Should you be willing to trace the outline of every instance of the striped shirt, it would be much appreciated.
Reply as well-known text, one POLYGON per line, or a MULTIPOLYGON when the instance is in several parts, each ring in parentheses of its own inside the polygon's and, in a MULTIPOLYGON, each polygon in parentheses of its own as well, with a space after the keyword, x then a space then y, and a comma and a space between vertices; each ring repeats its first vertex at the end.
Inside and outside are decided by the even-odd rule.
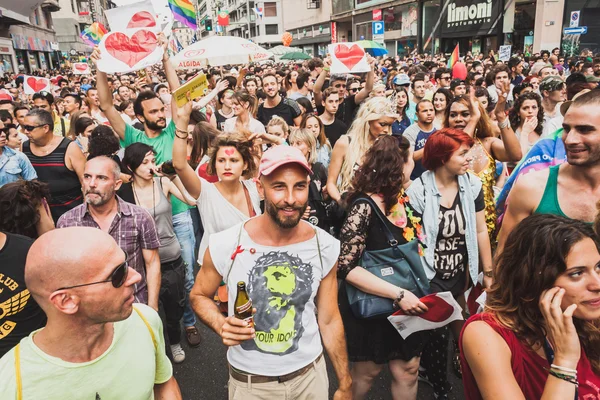
MULTIPOLYGON (((141 281, 135 286, 135 302, 148 304, 148 295, 146 277, 146 270, 142 252, 143 249, 158 249, 160 244, 154 221, 151 215, 143 208, 126 202, 119 197, 115 196, 118 202, 118 210, 108 232, 126 254, 128 265, 142 275, 141 281)), ((58 221, 57 228, 74 227, 91 227, 101 229, 90 213, 86 202, 62 215, 58 221)))

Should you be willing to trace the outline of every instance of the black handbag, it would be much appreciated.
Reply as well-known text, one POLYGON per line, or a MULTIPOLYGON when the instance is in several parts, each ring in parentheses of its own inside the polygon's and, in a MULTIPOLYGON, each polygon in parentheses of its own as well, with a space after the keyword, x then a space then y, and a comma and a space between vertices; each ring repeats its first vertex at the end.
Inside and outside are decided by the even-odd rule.
MULTIPOLYGON (((361 198, 354 203, 365 202, 370 204, 376 215, 382 223, 383 229, 390 247, 378 250, 364 250, 358 265, 378 277, 396 286, 409 291, 420 298, 429 294, 429 281, 422 265, 418 247, 419 243, 417 239, 400 246, 386 224, 386 217, 371 198, 361 198)), ((348 283, 346 289, 349 305, 355 317, 362 319, 385 318, 394 313, 393 300, 366 293, 348 283)))

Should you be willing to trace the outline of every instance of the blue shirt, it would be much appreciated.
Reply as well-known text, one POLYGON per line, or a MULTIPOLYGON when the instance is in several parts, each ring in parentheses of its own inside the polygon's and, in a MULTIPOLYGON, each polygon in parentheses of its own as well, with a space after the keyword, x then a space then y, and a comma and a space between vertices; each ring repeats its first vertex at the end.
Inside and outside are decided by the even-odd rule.
POLYGON ((25 154, 14 150, 8 146, 4 146, 0 155, 0 187, 8 183, 14 182, 20 179, 29 180, 37 179, 37 174, 31 163, 25 154))
POLYGON ((404 118, 400 121, 396 120, 392 125, 392 135, 397 136, 402 136, 402 135, 407 127, 408 128, 411 124, 410 118, 406 117, 408 118, 404 118))

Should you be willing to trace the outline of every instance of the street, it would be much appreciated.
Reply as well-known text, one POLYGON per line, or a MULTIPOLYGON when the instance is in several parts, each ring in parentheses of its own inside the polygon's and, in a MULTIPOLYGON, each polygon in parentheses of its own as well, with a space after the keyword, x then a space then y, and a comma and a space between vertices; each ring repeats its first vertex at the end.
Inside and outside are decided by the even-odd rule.
MULTIPOLYGON (((200 322, 197 325, 203 340, 199 348, 189 348, 186 341, 182 339, 182 346, 186 353, 186 359, 182 364, 174 365, 175 376, 180 386, 184 400, 218 400, 227 398, 227 384, 228 374, 227 370, 226 349, 217 335, 200 322)), ((375 382, 367 399, 372 400, 391 400, 389 370, 385 369, 375 382)), ((450 371, 449 378, 453 387, 450 399, 457 400, 465 399, 462 392, 462 382, 450 371)), ((433 390, 426 384, 420 382, 418 400, 425 400, 434 399, 433 390)), ((330 383, 330 397, 332 397, 337 386, 337 382, 333 368, 328 360, 327 364, 330 383)))

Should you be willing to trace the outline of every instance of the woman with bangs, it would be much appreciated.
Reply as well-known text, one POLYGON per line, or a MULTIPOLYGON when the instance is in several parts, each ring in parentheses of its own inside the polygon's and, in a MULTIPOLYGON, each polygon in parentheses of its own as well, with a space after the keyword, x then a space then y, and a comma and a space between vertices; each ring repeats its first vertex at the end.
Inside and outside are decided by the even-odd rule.
POLYGON ((498 122, 497 128, 475 96, 474 90, 472 88, 469 97, 459 96, 453 99, 448 106, 444 123, 444 127, 462 130, 474 140, 470 153, 471 158, 469 170, 482 180, 486 214, 485 213, 490 241, 495 249, 496 239, 496 228, 497 216, 496 212, 494 188, 496 184, 496 161, 503 162, 519 162, 523 155, 518 138, 512 129, 505 111, 506 101, 509 89, 508 83, 498 95, 498 101, 494 109, 494 114, 498 122), (499 128, 500 135, 496 134, 499 128))
POLYGON ((407 110, 409 106, 408 96, 408 92, 406 88, 399 85, 396 89, 396 95, 391 97, 394 98, 395 96, 397 107, 397 113, 400 117, 392 124, 392 136, 401 136, 404 132, 412 123, 410 119, 407 114, 407 110))
MULTIPOLYGON (((383 280, 360 266, 361 255, 366 251, 376 251, 390 248, 389 239, 385 233, 386 229, 400 245, 424 239, 421 234, 421 214, 415 211, 403 187, 408 185, 414 162, 407 139, 383 135, 376 139, 365 155, 363 163, 354 175, 348 198, 349 208, 347 217, 343 224, 340 237, 341 246, 338 264, 338 277, 342 279, 338 299, 347 339, 349 361, 353 363, 351 371, 353 399, 360 400, 365 399, 372 385, 387 363, 392 376, 391 395, 393 399, 417 399, 418 375, 421 352, 429 337, 428 332, 418 332, 403 339, 386 318, 374 319, 363 319, 355 316, 349 304, 346 286, 351 285, 366 293, 389 299, 399 308, 409 315, 418 315, 427 311, 427 306, 412 292, 383 280)), ((418 261, 418 246, 414 246, 414 255, 418 261)))
POLYGON ((487 300, 483 313, 472 316, 466 323, 460 339, 465 394, 466 400, 495 399, 598 399, 600 384, 600 242, 589 225, 580 221, 547 214, 537 214, 524 219, 508 237, 504 250, 498 258, 495 270, 494 282, 487 294, 487 300))
MULTIPOLYGON (((484 197, 481 180, 474 174, 469 171, 472 160, 471 150, 474 143, 473 138, 461 130, 445 128, 432 134, 425 144, 422 163, 427 170, 411 184, 407 191, 410 201, 416 212, 422 214, 425 239, 425 250, 422 262, 430 282, 430 293, 450 292, 460 305, 464 305, 464 292, 477 281, 479 273, 483 270, 485 287, 491 283, 492 257, 490 242, 486 225, 484 197)), ((447 395, 450 389, 447 377, 447 355, 448 343, 447 326, 431 331, 431 340, 424 350, 422 362, 426 370, 425 375, 432 383, 437 397, 447 395)), ((463 321, 455 321, 449 324, 454 336, 458 340, 463 321)), ((454 367, 460 374, 460 364, 456 345, 454 367)))
POLYGON ((225 89, 218 93, 217 98, 218 105, 220 106, 216 112, 212 114, 210 120, 210 124, 215 128, 221 131, 224 131, 224 125, 227 120, 235 117, 234 111, 233 109, 232 98, 235 92, 230 89, 225 89))
POLYGON ((330 143, 325 134, 324 125, 321 119, 316 114, 308 113, 303 116, 300 126, 301 129, 308 129, 314 136, 316 140, 316 161, 322 164, 326 168, 328 168, 330 163, 332 147, 331 147, 330 143))
POLYGON ((266 133, 264 125, 257 120, 252 115, 252 111, 256 104, 256 98, 248 93, 246 90, 238 90, 232 95, 231 102, 234 116, 226 120, 223 126, 223 132, 238 132, 247 131, 253 133, 266 133))
POLYGON ((364 156, 376 139, 382 135, 391 135, 391 127, 398 116, 396 112, 396 105, 382 97, 375 97, 367 100, 361 105, 357 114, 346 135, 344 135, 336 142, 332 152, 328 175, 327 190, 332 199, 340 203, 343 194, 350 189, 354 173, 362 164, 364 156))

